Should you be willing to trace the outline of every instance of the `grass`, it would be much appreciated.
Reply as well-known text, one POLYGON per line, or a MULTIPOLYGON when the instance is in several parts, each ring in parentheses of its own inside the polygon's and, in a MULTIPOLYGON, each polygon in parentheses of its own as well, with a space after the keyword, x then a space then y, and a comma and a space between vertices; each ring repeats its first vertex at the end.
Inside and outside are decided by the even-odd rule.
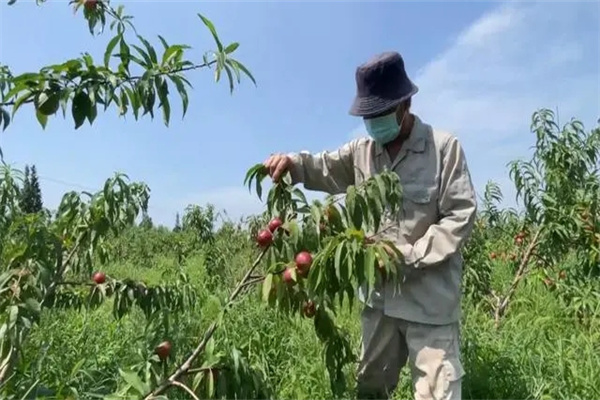
MULTIPOLYGON (((466 374, 463 385, 463 398, 468 399, 585 399, 600 398, 600 326, 597 320, 586 329, 565 317, 559 301, 537 279, 533 278, 521 286, 499 330, 494 328, 492 315, 480 305, 470 303, 467 299, 463 302, 462 353, 466 374)), ((161 331, 157 337, 149 336, 144 317, 140 312, 134 312, 119 320, 114 320, 110 301, 95 310, 84 312, 54 310, 45 312, 39 328, 35 329, 25 349, 26 368, 32 382, 38 380, 42 386, 56 388, 62 385, 75 388, 83 399, 87 393, 109 393, 116 388, 119 368, 140 361, 164 335, 174 342, 175 357, 180 360, 191 350, 208 325, 217 315, 243 265, 247 265, 247 252, 235 252, 227 264, 233 269, 216 285, 207 272, 205 258, 202 253, 188 259, 184 267, 196 286, 201 300, 197 308, 179 316, 166 333, 161 331)), ((329 383, 321 352, 322 347, 315 334, 311 320, 297 318, 292 320, 263 304, 256 293, 247 295, 238 302, 214 337, 219 346, 246 347, 252 367, 264 372, 277 399, 330 399, 329 383)), ((128 277, 154 285, 169 278, 176 267, 173 259, 163 255, 156 255, 150 264, 142 266, 126 261, 110 265, 105 270, 114 277, 128 277)), ((350 332, 353 344, 358 354, 360 341, 359 307, 341 312, 337 322, 350 332)), ((409 374, 405 368, 395 398, 412 398, 409 374)), ((499 264, 494 270, 493 283, 506 282, 510 274, 508 265, 499 264)), ((354 368, 347 368, 350 383, 354 378, 354 368)))

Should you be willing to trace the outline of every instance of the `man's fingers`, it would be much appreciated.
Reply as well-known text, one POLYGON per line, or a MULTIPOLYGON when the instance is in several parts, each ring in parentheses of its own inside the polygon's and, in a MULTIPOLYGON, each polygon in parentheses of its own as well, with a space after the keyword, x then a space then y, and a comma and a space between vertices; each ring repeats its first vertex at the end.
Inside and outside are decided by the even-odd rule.
POLYGON ((287 167, 285 158, 281 158, 278 162, 273 175, 272 177, 275 182, 278 182, 282 174, 286 171, 287 167))
POLYGON ((287 171, 288 167, 288 158, 285 156, 279 154, 275 154, 270 156, 263 164, 267 170, 269 174, 275 182, 279 181, 281 175, 287 171))
POLYGON ((264 165, 268 172, 271 177, 272 177, 275 170, 277 159, 277 157, 275 156, 270 156, 264 163, 264 165))

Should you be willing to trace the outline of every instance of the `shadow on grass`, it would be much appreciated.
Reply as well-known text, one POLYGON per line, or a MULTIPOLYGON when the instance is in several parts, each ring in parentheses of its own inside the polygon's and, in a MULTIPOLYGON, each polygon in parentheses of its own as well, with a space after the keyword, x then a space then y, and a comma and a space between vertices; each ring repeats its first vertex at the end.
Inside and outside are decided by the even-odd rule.
POLYGON ((462 348, 462 357, 466 375, 463 379, 462 392, 463 399, 467 400, 492 399, 530 399, 534 397, 528 390, 525 377, 520 374, 520 369, 515 361, 508 356, 503 354, 495 348, 489 345, 481 345, 471 340, 464 340, 462 348))

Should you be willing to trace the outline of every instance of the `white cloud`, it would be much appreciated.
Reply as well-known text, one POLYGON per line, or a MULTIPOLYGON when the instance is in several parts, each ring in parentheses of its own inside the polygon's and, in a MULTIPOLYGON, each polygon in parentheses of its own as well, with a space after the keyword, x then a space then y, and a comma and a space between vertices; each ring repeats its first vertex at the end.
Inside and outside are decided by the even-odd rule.
MULTIPOLYGON (((508 179, 506 164, 512 159, 528 155, 534 138, 529 129, 532 112, 540 108, 558 109, 561 124, 574 117, 583 121, 588 129, 600 117, 599 96, 599 38, 598 7, 592 3, 528 3, 505 3, 480 18, 458 35, 449 47, 415 74, 414 79, 420 90, 413 102, 413 111, 435 127, 454 132, 463 143, 477 190, 482 192, 487 181, 492 179, 501 185, 507 205, 514 205, 514 189, 508 179)), ((360 125, 348 135, 353 138, 364 135, 364 127, 360 125)))

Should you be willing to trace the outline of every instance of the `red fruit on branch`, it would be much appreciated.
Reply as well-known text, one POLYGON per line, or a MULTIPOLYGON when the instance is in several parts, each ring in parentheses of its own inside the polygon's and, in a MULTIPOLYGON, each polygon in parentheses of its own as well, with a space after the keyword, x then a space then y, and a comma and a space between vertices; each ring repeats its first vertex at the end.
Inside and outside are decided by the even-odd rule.
POLYGON ((314 316, 316 312, 316 307, 314 303, 315 302, 308 300, 310 301, 305 302, 303 306, 303 313, 305 317, 310 318, 314 317, 314 316))
POLYGON ((313 261, 312 255, 306 251, 302 251, 296 255, 295 260, 296 267, 298 271, 301 276, 307 276, 313 261))
POLYGON ((103 272, 97 272, 95 273, 94 273, 92 278, 96 284, 101 284, 105 282, 106 280, 106 274, 103 272))
POLYGON ((517 245, 521 245, 523 242, 523 238, 519 237, 516 237, 515 241, 517 245))
POLYGON ((268 230, 269 228, 270 232, 275 232, 283 223, 281 219, 277 217, 275 217, 270 221, 268 225, 268 230))
POLYGON ((155 348, 155 352, 159 357, 160 359, 164 361, 165 359, 169 357, 171 350, 172 347, 170 342, 169 341, 165 341, 161 343, 155 348))
POLYGON ((84 2, 84 6, 88 11, 92 11, 96 10, 97 6, 98 0, 85 0, 84 2))
POLYGON ((294 270, 291 268, 286 268, 283 273, 282 275, 283 281, 289 284, 294 282, 294 274, 293 276, 294 270))
POLYGON ((491 252, 493 253, 490 253, 490 257, 491 259, 495 259, 497 258, 497 254, 495 252, 491 252))
POLYGON ((271 232, 267 229, 262 229, 258 234, 256 239, 259 246, 264 248, 267 247, 272 244, 273 240, 273 236, 271 232))

